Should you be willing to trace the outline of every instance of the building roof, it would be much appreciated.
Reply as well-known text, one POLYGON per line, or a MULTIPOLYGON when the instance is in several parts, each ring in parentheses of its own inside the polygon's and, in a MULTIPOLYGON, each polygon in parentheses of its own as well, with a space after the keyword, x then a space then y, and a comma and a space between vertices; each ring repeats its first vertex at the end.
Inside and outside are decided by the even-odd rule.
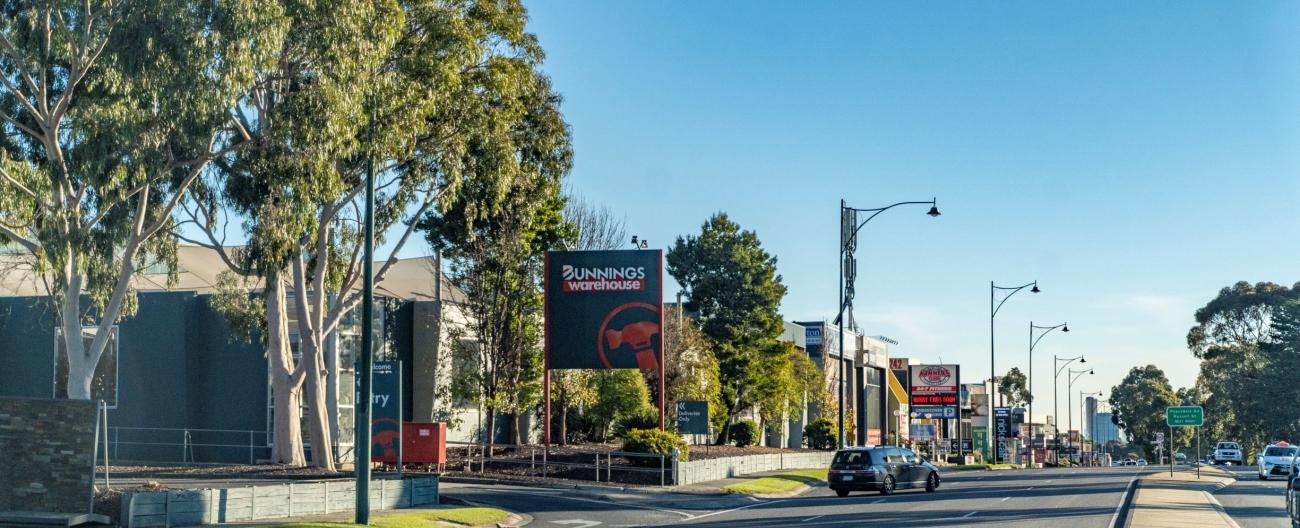
MULTIPOLYGON (((155 269, 147 268, 132 279, 132 287, 141 292, 162 291, 192 291, 198 293, 211 293, 216 291, 218 274, 230 270, 216 251, 206 247, 191 245, 180 245, 177 249, 177 276, 174 285, 168 286, 166 270, 159 267, 155 269)), ((397 260, 382 281, 376 285, 376 294, 405 300, 434 300, 440 289, 442 300, 461 304, 467 298, 444 274, 435 272, 436 265, 434 257, 417 257, 397 260)), ((43 296, 47 294, 45 283, 40 274, 36 273, 30 254, 17 252, 0 252, 0 297, 43 296)), ((376 262, 376 273, 381 267, 383 262, 376 262)), ((260 289, 262 285, 256 284, 252 289, 260 289)))

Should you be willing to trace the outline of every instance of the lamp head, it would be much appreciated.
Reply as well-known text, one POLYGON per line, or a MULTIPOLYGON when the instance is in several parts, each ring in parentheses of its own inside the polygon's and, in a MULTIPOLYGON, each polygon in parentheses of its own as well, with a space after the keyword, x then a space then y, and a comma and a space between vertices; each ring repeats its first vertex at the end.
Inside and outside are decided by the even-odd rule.
POLYGON ((1086 363, 1086 358, 1081 357, 1080 359, 1080 363, 1086 363))
POLYGON ((1095 374, 1094 370, 1090 369, 1088 373, 1090 374, 1088 375, 1093 375, 1095 374))
POLYGON ((639 241, 638 243, 639 238, 636 234, 631 237, 631 244, 634 246, 639 246, 639 241))
POLYGON ((1032 293, 1039 293, 1041 292, 1035 280, 1033 287, 1030 291, 1032 293))
POLYGON ((939 214, 941 214, 937 208, 937 205, 936 205, 932 203, 932 206, 926 214, 932 217, 936 217, 941 215, 939 214))
POLYGON ((1062 331, 1066 333, 1067 333, 1070 331, 1068 327, 1068 324, 1065 324, 1063 327, 1062 331))

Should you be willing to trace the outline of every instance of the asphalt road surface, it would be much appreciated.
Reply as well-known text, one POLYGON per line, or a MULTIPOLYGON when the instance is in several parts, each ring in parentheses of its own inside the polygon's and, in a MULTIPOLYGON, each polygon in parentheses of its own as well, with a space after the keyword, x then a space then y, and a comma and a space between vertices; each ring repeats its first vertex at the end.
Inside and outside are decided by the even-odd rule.
POLYGON ((576 497, 557 490, 542 490, 509 486, 448 486, 444 494, 534 515, 533 527, 573 528, 650 526, 747 527, 761 528, 787 526, 814 527, 861 526, 865 523, 899 527, 960 526, 1039 527, 1059 522, 1074 528, 1109 528, 1137 472, 1134 468, 1087 468, 1008 471, 945 472, 943 484, 935 494, 918 490, 902 490, 888 497, 873 493, 855 493, 846 498, 836 497, 831 490, 822 487, 796 498, 768 500, 730 500, 728 504, 711 507, 716 498, 697 497, 686 502, 576 497))
POLYGON ((1256 466, 1237 466, 1228 468, 1237 478, 1236 482, 1216 492, 1215 496, 1228 514, 1243 528, 1291 528, 1285 510, 1285 494, 1286 482, 1284 478, 1278 477, 1269 481, 1259 481, 1256 466))

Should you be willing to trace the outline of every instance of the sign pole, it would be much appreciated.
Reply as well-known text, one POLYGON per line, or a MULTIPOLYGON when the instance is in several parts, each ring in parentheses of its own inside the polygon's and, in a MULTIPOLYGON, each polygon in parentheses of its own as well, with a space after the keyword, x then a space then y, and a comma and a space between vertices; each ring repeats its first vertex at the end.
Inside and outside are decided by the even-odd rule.
MULTIPOLYGON (((667 356, 666 351, 667 345, 664 334, 660 332, 658 387, 659 399, 659 428, 661 432, 665 430, 666 376, 667 371, 666 366, 667 356)), ((663 287, 662 275, 664 266, 658 265, 656 272, 659 276, 658 285, 659 289, 658 296, 660 307, 658 314, 658 328, 663 329, 663 311, 662 307, 663 287)), ((656 250, 657 256, 656 261, 662 263, 662 250, 656 250)), ((678 333, 684 330, 678 327, 678 333)), ((682 309, 679 303, 678 310, 682 309)))
MULTIPOLYGON (((551 330, 548 325, 544 325, 543 347, 544 375, 544 415, 543 440, 544 454, 548 453, 551 440, 551 434, 550 430, 551 422, 550 358, 550 338, 551 330)), ((543 275, 544 285, 543 309, 544 319, 550 319, 549 303, 550 283, 550 252, 544 256, 544 271, 543 275)))
POLYGON ((1173 477, 1174 471, 1174 454, 1173 439, 1172 426, 1169 426, 1169 452, 1168 454, 1169 458, 1170 476, 1173 477))
POLYGON ((1197 476, 1199 480, 1201 477, 1201 450, 1200 437, 1199 433, 1200 427, 1197 427, 1196 430, 1197 452, 1197 476))

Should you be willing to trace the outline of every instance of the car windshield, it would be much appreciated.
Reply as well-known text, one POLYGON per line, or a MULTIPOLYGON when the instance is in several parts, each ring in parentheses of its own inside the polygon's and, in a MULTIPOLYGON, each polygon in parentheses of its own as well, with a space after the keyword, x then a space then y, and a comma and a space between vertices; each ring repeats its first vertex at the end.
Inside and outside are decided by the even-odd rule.
POLYGON ((1218 445, 1218 449, 1230 449, 1234 450, 1239 449, 1238 444, 1232 443, 1222 443, 1218 445))
POLYGON ((1270 447, 1265 450, 1264 456, 1269 457, 1292 457, 1296 455, 1297 451, 1297 447, 1270 447))

